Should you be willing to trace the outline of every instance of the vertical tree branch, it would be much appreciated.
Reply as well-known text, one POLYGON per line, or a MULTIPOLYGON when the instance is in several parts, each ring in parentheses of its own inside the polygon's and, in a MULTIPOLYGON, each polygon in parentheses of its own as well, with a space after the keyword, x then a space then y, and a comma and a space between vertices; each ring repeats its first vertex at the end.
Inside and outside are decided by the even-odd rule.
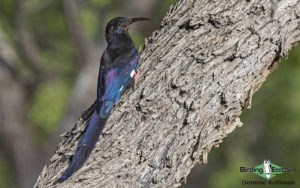
POLYGON ((79 20, 78 6, 76 1, 74 0, 63 0, 63 6, 66 20, 68 28, 68 30, 70 34, 76 50, 76 55, 78 58, 77 60, 78 68, 82 68, 87 61, 89 53, 90 47, 89 41, 88 40, 84 35, 82 31, 82 29, 80 25, 79 20))
POLYGON ((17 43, 19 46, 19 51, 25 59, 25 64, 26 62, 28 66, 34 73, 34 74, 38 75, 43 73, 43 70, 40 64, 41 62, 40 52, 39 51, 34 38, 31 34, 27 26, 27 12, 25 3, 27 3, 23 0, 17 0, 16 2, 15 17, 15 22, 17 33, 17 43))
POLYGON ((0 31, 0 57, 2 64, 0 62, 0 107, 0 141, 2 146, 1 151, 4 152, 13 166, 13 170, 16 175, 16 183, 19 188, 27 188, 33 185, 35 178, 38 174, 41 168, 42 162, 41 158, 33 144, 30 133, 30 129, 26 122, 26 106, 27 102, 24 93, 24 89, 15 76, 18 58, 14 51, 5 38, 1 30, 0 31), (5 62, 5 66, 10 68, 2 67, 5 62))

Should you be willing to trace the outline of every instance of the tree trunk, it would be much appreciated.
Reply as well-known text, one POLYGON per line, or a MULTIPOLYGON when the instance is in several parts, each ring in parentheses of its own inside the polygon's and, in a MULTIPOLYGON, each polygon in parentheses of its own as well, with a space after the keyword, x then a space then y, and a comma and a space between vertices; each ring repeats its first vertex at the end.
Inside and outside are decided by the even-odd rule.
MULTIPOLYGON (((257 91, 268 75, 276 69, 281 57, 286 56, 291 47, 300 40, 299 18, 300 14, 300 5, 299 0, 286 0, 275 3, 269 0, 222 1, 198 0, 183 0, 171 7, 158 30, 146 41, 145 48, 141 54, 141 74, 136 90, 127 92, 115 107, 100 139, 85 165, 58 187, 176 187, 185 181, 190 171, 198 162, 207 164, 207 155, 211 148, 221 143, 223 138, 237 127, 243 126, 239 118, 244 107, 250 108, 252 95, 257 91)), ((72 156, 79 140, 83 134, 94 106, 91 106, 81 117, 73 129, 64 136, 49 164, 45 166, 38 179, 35 187, 53 187, 53 182, 57 180, 69 164, 72 156)))
POLYGON ((19 81, 17 70, 19 60, 12 47, 4 35, 0 28, 0 106, 0 142, 1 150, 12 165, 15 176, 15 184, 20 188, 27 188, 33 185, 35 181, 34 177, 38 176, 39 172, 43 165, 37 149, 33 143, 32 136, 30 133, 30 129, 26 121, 26 114, 23 113, 26 111, 26 99, 24 89, 19 81))

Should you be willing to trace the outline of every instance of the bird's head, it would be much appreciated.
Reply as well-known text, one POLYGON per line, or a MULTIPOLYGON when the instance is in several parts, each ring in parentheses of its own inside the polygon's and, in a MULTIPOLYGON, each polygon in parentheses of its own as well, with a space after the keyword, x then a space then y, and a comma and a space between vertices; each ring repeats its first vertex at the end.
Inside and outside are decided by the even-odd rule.
POLYGON ((107 23, 106 30, 106 36, 109 35, 119 35, 123 33, 127 33, 129 25, 130 25, 135 22, 142 21, 151 20, 148 18, 131 18, 118 17, 114 18, 107 23))

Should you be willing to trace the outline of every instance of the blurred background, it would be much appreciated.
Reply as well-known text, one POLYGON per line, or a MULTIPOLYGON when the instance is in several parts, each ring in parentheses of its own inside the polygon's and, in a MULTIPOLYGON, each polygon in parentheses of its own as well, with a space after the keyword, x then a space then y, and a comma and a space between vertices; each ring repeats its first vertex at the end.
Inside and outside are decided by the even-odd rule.
MULTIPOLYGON (((79 117, 82 111, 92 104, 96 96, 96 83, 100 57, 106 46, 104 35, 105 24, 112 18, 118 16, 136 17, 141 16, 152 18, 153 22, 136 24, 130 31, 138 48, 143 45, 143 39, 151 34, 159 24, 170 5, 176 3, 176 0, 48 0, 0 0, 0 188, 28 188, 33 186, 39 173, 54 152, 61 134, 71 129, 79 117)), ((239 173, 239 166, 256 166, 266 159, 282 167, 291 167, 300 169, 299 150, 300 114, 300 60, 300 47, 295 47, 290 54, 288 60, 284 60, 279 66, 279 70, 273 73, 254 96, 252 110, 244 111, 242 117, 245 126, 237 129, 225 139, 218 149, 212 149, 207 165, 198 165, 192 171, 184 188, 201 187, 241 187, 241 179, 251 180, 259 179, 258 175, 239 173)), ((300 179, 299 173, 285 175, 278 175, 278 179, 285 177, 292 180, 300 179)))

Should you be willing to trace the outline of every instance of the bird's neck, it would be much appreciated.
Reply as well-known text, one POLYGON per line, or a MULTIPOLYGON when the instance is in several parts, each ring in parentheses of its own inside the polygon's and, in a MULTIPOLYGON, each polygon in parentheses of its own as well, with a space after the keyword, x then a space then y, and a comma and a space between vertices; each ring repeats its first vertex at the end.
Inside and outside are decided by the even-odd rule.
POLYGON ((135 46, 133 41, 130 36, 129 33, 121 33, 123 34, 119 34, 109 35, 106 37, 108 45, 108 48, 111 50, 115 50, 127 48, 131 48, 135 46))

